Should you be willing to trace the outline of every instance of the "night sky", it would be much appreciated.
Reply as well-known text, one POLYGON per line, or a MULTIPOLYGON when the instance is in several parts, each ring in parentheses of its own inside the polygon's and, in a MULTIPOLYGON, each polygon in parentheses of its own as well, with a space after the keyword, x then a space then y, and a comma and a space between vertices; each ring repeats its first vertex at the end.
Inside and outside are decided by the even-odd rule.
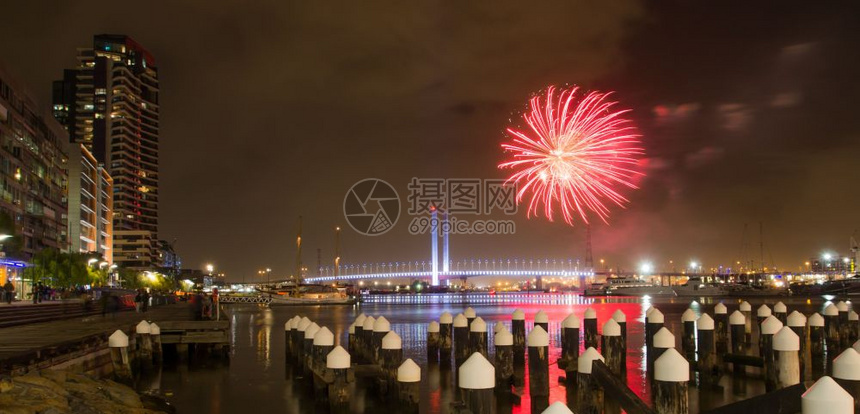
MULTIPOLYGON (((857 2, 775 2, 760 6, 746 2, 720 2, 721 7, 701 2, 502 2, 347 2, 217 1, 125 2, 118 1, 48 2, 34 0, 5 3, 0 31, 0 61, 28 85, 45 108, 49 109, 51 82, 75 64, 76 47, 91 47, 94 33, 128 34, 155 54, 161 81, 161 238, 175 241, 187 267, 201 268, 209 261, 235 281, 270 266, 276 278, 294 270, 297 217, 304 216, 304 262, 315 269, 319 247, 326 263, 333 257, 334 226, 345 226, 341 245, 345 262, 428 260, 429 239, 407 234, 408 216, 402 215, 396 227, 380 237, 360 236, 345 224, 342 205, 347 188, 360 179, 376 176, 393 184, 406 208, 407 184, 412 177, 499 178, 505 127, 518 122, 529 96, 550 84, 612 90, 640 127, 646 152, 645 177, 627 209, 613 209, 610 225, 593 225, 594 259, 630 268, 647 259, 659 269, 696 258, 706 268, 743 259, 744 224, 749 224, 747 255, 759 260, 759 221, 764 227, 765 261, 790 270, 825 251, 847 255, 849 237, 860 224, 860 52, 860 15, 857 2)), ((584 227, 527 218, 521 209, 514 236, 453 236, 452 259, 483 257, 584 257, 584 227)))

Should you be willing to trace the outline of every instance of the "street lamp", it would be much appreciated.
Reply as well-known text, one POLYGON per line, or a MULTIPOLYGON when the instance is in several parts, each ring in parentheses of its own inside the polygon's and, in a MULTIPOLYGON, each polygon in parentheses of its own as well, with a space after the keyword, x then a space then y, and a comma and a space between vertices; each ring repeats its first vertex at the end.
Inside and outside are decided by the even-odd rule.
POLYGON ((641 273, 646 274, 650 274, 653 270, 653 265, 649 262, 645 262, 640 265, 640 269, 641 273))
POLYGON ((214 271, 214 266, 211 264, 206 264, 205 267, 210 276, 214 271))
POLYGON ((92 258, 87 261, 88 266, 92 266, 95 263, 99 261, 100 260, 96 258, 92 258))

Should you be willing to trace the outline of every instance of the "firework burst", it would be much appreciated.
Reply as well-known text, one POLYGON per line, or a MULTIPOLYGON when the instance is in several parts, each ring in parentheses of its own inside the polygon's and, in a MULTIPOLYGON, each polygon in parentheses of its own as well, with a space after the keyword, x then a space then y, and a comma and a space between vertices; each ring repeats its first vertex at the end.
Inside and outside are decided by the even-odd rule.
POLYGON ((530 100, 529 109, 523 116, 528 128, 522 130, 507 128, 513 141, 502 144, 503 149, 512 155, 510 159, 500 164, 499 168, 515 170, 507 181, 518 184, 517 203, 529 196, 528 215, 539 215, 540 211, 551 221, 557 208, 565 222, 572 225, 576 214, 588 224, 588 212, 592 212, 606 223, 610 212, 606 202, 623 207, 629 201, 618 191, 622 188, 637 188, 632 179, 642 173, 634 169, 642 153, 637 130, 631 121, 622 116, 630 110, 615 110, 616 102, 609 100, 609 93, 591 92, 583 95, 574 87, 560 91, 550 86, 543 95, 537 95, 530 100))

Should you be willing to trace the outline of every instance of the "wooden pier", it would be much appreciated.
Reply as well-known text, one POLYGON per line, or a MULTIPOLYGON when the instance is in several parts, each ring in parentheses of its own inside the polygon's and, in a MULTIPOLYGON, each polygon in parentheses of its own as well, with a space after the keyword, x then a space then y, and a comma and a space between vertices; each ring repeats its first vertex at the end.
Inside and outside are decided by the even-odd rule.
POLYGON ((126 312, 88 315, 82 317, 10 327, 0 329, 0 374, 16 375, 39 369, 56 368, 70 368, 80 371, 108 375, 110 365, 108 338, 117 330, 123 331, 134 341, 136 325, 143 320, 156 323, 161 328, 161 343, 165 346, 176 347, 178 352, 187 352, 189 345, 203 345, 216 347, 220 350, 229 349, 229 323, 226 317, 219 321, 194 321, 191 305, 183 303, 151 307, 147 313, 126 312))

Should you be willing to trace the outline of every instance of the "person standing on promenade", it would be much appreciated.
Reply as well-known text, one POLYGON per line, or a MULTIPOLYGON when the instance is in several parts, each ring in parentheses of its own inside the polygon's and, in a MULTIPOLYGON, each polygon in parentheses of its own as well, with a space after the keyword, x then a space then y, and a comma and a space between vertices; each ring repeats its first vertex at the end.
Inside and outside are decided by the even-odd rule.
POLYGON ((145 314, 148 311, 149 303, 150 296, 148 291, 145 289, 143 289, 142 294, 142 310, 145 314))
POLYGON ((138 289, 136 294, 134 298, 134 302, 135 308, 136 313, 140 313, 142 308, 142 303, 143 297, 142 293, 140 289, 138 289))
POLYGON ((102 317, 105 317, 109 307, 110 299, 110 295, 111 295, 110 291, 102 291, 99 299, 100 305, 102 309, 102 317))
POLYGON ((11 304, 12 300, 14 299, 15 293, 15 289, 11 282, 7 278, 7 280, 3 287, 3 290, 5 294, 5 299, 7 303, 7 304, 11 304))

